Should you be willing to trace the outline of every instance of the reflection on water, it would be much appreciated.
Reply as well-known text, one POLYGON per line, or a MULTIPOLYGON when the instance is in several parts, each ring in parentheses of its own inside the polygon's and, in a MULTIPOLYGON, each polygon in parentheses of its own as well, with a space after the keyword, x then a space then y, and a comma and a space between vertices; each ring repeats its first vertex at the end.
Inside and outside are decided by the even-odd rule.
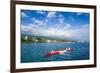
POLYGON ((89 59, 89 43, 83 42, 85 43, 22 43, 21 46, 21 63, 34 62, 40 62, 55 61, 63 61, 78 60, 85 60, 89 59), (53 55, 49 57, 45 57, 45 54, 52 51, 53 50, 65 49, 66 48, 72 48, 73 49, 72 53, 68 54, 69 53, 59 54, 53 55))

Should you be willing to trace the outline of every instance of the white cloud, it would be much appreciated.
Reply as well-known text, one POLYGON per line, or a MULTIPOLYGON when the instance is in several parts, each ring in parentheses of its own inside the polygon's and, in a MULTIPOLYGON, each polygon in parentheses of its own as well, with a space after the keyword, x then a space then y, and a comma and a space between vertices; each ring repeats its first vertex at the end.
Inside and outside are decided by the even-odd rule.
POLYGON ((38 20, 37 25, 42 26, 46 25, 45 24, 45 22, 43 21, 39 21, 38 20))
POLYGON ((39 11, 41 10, 37 11, 37 13, 42 14, 43 14, 43 15, 47 13, 44 11, 39 11))
POLYGON ((56 16, 56 12, 50 11, 49 13, 48 11, 47 18, 55 17, 56 16))
POLYGON ((62 18, 63 18, 63 15, 60 14, 59 17, 62 18))
POLYGON ((46 36, 57 37, 70 37, 72 35, 70 33, 61 29, 61 30, 53 28, 48 28, 50 29, 41 29, 37 30, 37 31, 33 29, 32 33, 33 31, 33 35, 34 34, 46 36))
POLYGON ((21 13, 21 17, 29 17, 26 13, 22 12, 21 13))
POLYGON ((83 14, 84 13, 78 12, 75 14, 78 16, 83 14))
POLYGON ((66 27, 70 28, 72 26, 69 24, 67 24, 66 27))
POLYGON ((38 35, 48 36, 57 37, 70 37, 71 35, 68 31, 70 30, 66 31, 63 29, 56 28, 54 27, 50 27, 47 29, 48 28, 43 28, 33 24, 28 24, 30 25, 21 25, 21 31, 24 32, 33 34, 38 35))
POLYGON ((87 23, 86 25, 82 25, 76 28, 71 29, 70 31, 71 35, 72 33, 74 37, 72 38, 75 38, 79 40, 89 41, 89 27, 87 23))
POLYGON ((71 25, 69 24, 65 24, 67 25, 62 28, 65 30, 70 29, 71 25))
POLYGON ((37 19, 33 17, 32 20, 33 21, 35 21, 37 19))
MULTIPOLYGON (((89 40, 89 28, 88 24, 84 25, 80 25, 79 27, 74 27, 76 28, 73 27, 69 24, 65 25, 67 26, 62 26, 62 28, 56 27, 57 28, 53 27, 44 28, 35 24, 30 24, 28 25, 21 25, 21 31, 28 32, 32 34, 44 36, 58 37, 63 37, 67 39, 67 38, 81 40, 85 40, 85 41, 89 40)), ((57 26, 60 26, 58 23, 57 26)))
POLYGON ((59 16, 58 14, 59 19, 59 22, 62 23, 64 22, 64 16, 60 14, 59 16))
POLYGON ((21 25, 21 29, 22 33, 26 32, 24 33, 30 33, 32 29, 33 29, 31 25, 26 26, 28 25, 21 25))
POLYGON ((32 18, 33 24, 34 24, 38 26, 42 26, 46 24, 45 21, 36 19, 34 18, 32 18))
POLYGON ((64 22, 64 18, 62 16, 60 19, 59 17, 59 22, 62 23, 64 22))
POLYGON ((48 19, 46 19, 43 21, 47 23, 48 21, 48 19))

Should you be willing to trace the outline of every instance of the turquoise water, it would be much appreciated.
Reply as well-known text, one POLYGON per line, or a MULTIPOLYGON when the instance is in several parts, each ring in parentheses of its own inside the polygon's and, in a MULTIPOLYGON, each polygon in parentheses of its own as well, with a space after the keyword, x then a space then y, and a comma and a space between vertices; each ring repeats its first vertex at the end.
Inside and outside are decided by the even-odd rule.
POLYGON ((83 43, 22 43, 21 46, 21 63, 36 62, 41 62, 56 61, 63 61, 78 60, 85 60, 89 59, 89 43, 85 42, 83 43), (68 54, 69 53, 65 53, 61 55, 61 54, 54 55, 49 57, 45 57, 45 55, 47 52, 51 52, 53 50, 58 50, 62 48, 72 48, 73 49, 72 53, 68 54))

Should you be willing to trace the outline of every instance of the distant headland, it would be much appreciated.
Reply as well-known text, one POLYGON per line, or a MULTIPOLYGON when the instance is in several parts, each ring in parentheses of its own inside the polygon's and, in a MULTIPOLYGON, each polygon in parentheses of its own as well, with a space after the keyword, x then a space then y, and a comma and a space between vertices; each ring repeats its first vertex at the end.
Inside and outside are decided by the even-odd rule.
POLYGON ((62 42, 71 43, 76 43, 81 42, 81 43, 86 41, 81 41, 69 40, 58 39, 52 38, 40 37, 34 37, 30 35, 21 35, 21 42, 24 43, 64 43, 62 42))

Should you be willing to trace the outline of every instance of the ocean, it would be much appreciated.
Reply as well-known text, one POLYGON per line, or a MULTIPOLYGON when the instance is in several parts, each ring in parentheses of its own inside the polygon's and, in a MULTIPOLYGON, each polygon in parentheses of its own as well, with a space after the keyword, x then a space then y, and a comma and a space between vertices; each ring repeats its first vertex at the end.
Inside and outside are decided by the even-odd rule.
POLYGON ((84 42, 72 43, 68 43, 62 42, 64 43, 21 43, 21 56, 20 60, 21 58, 21 63, 27 63, 31 62, 30 63, 39 62, 43 62, 58 61, 64 61, 79 60, 88 60, 89 58, 89 43, 88 42, 84 42), (53 49, 53 51, 61 49, 65 49, 66 48, 72 48, 73 50, 70 54, 66 53, 62 54, 58 54, 47 57, 44 56, 47 54, 47 53, 52 51, 53 49))

